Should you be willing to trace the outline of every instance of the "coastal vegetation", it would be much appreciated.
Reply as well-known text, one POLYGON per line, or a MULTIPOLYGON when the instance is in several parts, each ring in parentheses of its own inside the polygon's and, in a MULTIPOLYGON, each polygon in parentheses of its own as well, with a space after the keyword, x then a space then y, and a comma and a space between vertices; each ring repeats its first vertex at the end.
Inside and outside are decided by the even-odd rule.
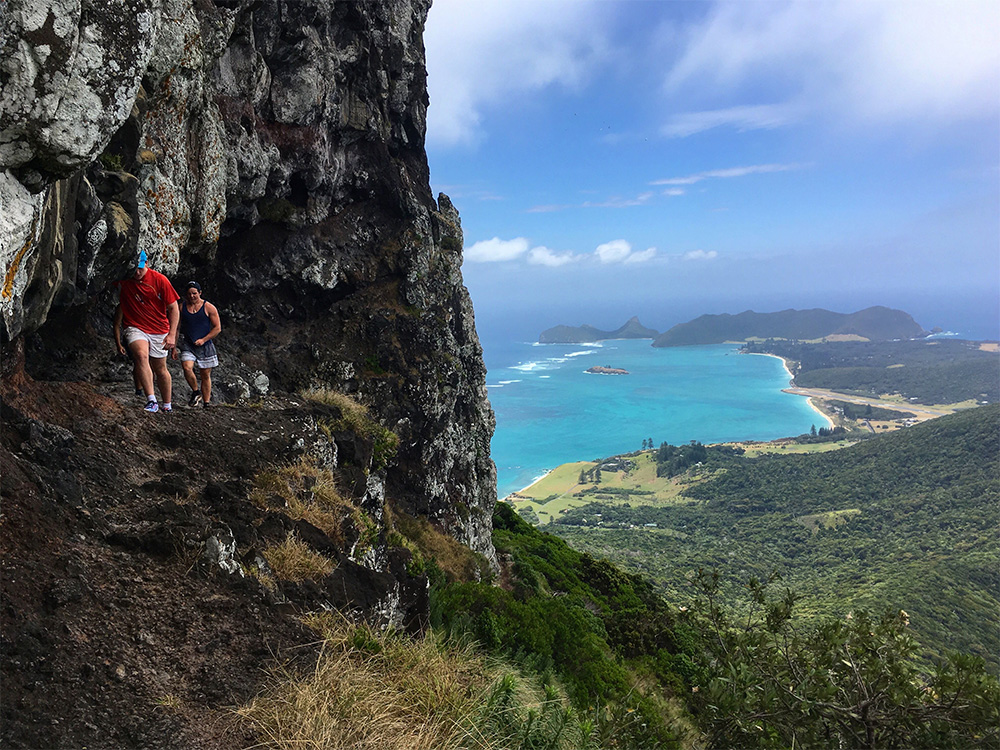
MULTIPOLYGON (((740 568, 740 561, 728 559, 712 572, 702 569, 688 573, 685 591, 667 594, 647 579, 572 547, 520 519, 507 504, 498 505, 494 519, 494 539, 506 569, 499 587, 477 582, 437 583, 432 590, 432 618, 435 642, 475 644, 471 652, 488 664, 505 663, 526 684, 542 685, 552 703, 547 721, 544 707, 527 710, 528 720, 539 732, 530 742, 525 727, 498 740, 488 731, 441 747, 764 748, 821 747, 866 748, 901 747, 987 748, 997 741, 1000 687, 982 657, 952 652, 929 661, 906 611, 883 602, 877 607, 855 607, 844 613, 803 609, 801 596, 774 576, 759 580, 740 568)), ((482 708, 466 711, 465 716, 483 716, 482 708)), ((852 513, 843 513, 841 523, 849 523, 852 513)))
POLYGON ((620 497, 589 495, 586 503, 554 515, 550 529, 578 548, 649 576, 673 599, 691 595, 692 577, 699 569, 723 571, 720 587, 734 602, 740 599, 742 577, 768 578, 775 571, 802 596, 800 606, 807 617, 828 613, 844 616, 853 609, 892 607, 908 611, 925 659, 942 658, 951 648, 974 654, 997 666, 996 610, 1000 609, 1000 582, 994 565, 1000 551, 994 532, 1000 489, 997 428, 1000 406, 990 406, 961 412, 836 450, 812 455, 766 454, 755 457, 732 455, 713 468, 708 461, 669 481, 678 483, 676 494, 653 503, 640 496, 620 497))
POLYGON ((795 385, 804 388, 822 388, 850 394, 865 395, 896 394, 912 402, 923 404, 950 404, 1000 401, 1000 354, 980 346, 978 342, 945 339, 915 341, 807 343, 771 340, 750 342, 744 345, 743 352, 777 355, 790 362, 795 385))

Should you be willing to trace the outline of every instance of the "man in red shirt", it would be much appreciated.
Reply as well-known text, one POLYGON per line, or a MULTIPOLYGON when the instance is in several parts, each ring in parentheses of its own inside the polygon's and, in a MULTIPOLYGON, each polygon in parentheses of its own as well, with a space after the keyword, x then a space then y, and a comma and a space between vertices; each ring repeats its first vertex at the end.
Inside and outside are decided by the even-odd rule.
POLYGON ((167 413, 172 412, 171 395, 172 383, 166 360, 169 351, 175 348, 179 318, 178 295, 166 277, 147 266, 146 252, 141 251, 133 276, 116 283, 119 289, 119 302, 114 321, 114 338, 119 352, 126 355, 126 345, 133 362, 135 380, 146 396, 146 411, 155 412, 161 409, 167 413), (154 374, 163 402, 162 407, 158 404, 153 388, 154 374))

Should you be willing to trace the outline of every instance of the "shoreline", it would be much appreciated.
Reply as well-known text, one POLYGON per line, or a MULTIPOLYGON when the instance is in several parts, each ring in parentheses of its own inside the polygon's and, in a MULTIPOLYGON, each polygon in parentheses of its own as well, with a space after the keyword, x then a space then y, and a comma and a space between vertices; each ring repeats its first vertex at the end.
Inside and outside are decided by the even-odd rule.
MULTIPOLYGON (((517 490, 510 492, 502 498, 498 497, 498 501, 506 501, 510 498, 518 496, 527 491, 550 475, 557 467, 551 469, 547 469, 544 473, 537 477, 528 485, 517 490)), ((530 498, 522 498, 525 499, 532 499, 530 498)))
POLYGON ((767 353, 753 352, 744 352, 752 356, 762 356, 775 358, 781 361, 789 380, 786 388, 781 389, 783 393, 806 397, 809 406, 827 422, 827 427, 832 429, 836 424, 835 420, 818 405, 816 401, 825 401, 822 397, 805 393, 798 392, 797 387, 793 385, 794 376, 789 365, 789 360, 779 355, 767 353))
MULTIPOLYGON (((822 401, 821 397, 795 391, 791 381, 794 377, 790 369, 788 360, 778 355, 763 353, 747 353, 756 356, 772 357, 781 361, 788 377, 788 382, 785 388, 779 389, 784 393, 806 397, 808 404, 821 418, 827 422, 827 427, 832 427, 836 424, 834 420, 818 406, 814 399, 822 401)), ((502 498, 498 495, 498 501, 508 501, 512 498, 521 496, 547 477, 559 467, 554 467, 535 478, 527 485, 506 494, 502 498)), ((531 499, 526 497, 522 499, 531 499)))

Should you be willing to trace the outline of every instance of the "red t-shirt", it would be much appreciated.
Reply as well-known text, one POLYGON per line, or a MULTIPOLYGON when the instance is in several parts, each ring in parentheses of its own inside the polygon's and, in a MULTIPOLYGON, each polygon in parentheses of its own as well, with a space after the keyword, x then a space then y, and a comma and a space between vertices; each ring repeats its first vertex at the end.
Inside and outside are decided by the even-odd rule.
POLYGON ((166 277, 153 269, 148 268, 140 281, 130 278, 118 282, 124 325, 135 327, 147 334, 154 335, 168 334, 170 328, 169 319, 166 312, 169 305, 180 298, 166 277))

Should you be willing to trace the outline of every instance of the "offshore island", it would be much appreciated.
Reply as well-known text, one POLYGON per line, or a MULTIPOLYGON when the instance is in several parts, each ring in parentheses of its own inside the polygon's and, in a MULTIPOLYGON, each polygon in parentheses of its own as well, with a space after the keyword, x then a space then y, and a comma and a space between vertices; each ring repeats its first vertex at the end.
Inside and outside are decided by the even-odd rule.
POLYGON ((585 372, 593 374, 618 375, 626 375, 631 374, 627 370, 620 368, 616 368, 608 366, 594 366, 587 369, 585 372))

